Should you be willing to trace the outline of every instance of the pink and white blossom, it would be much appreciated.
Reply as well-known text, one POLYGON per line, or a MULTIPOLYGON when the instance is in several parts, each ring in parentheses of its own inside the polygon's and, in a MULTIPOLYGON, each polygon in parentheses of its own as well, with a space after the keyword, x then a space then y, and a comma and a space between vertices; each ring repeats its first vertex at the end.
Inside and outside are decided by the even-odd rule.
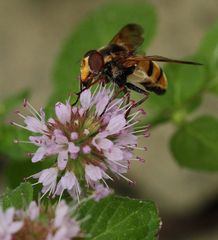
POLYGON ((106 187, 102 184, 98 184, 95 188, 95 192, 93 194, 93 198, 96 199, 94 200, 98 202, 99 201, 107 196, 113 192, 107 187, 106 187))
POLYGON ((64 104, 60 102, 58 102, 55 107, 55 109, 56 115, 59 121, 63 124, 69 123, 71 119, 71 106, 69 102, 66 102, 66 104, 64 104))
POLYGON ((104 174, 105 176, 103 169, 97 166, 91 165, 93 164, 87 164, 89 165, 85 165, 85 178, 88 184, 92 186, 96 183, 100 181, 102 178, 103 180, 104 174))
POLYGON ((84 235, 81 231, 80 226, 80 222, 73 216, 75 210, 78 205, 74 205, 74 210, 72 210, 72 206, 68 206, 65 201, 61 201, 60 203, 55 206, 51 206, 51 205, 47 208, 39 206, 36 202, 31 202, 26 210, 21 209, 17 210, 13 208, 9 208, 4 212, 0 207, 0 240, 27 239, 31 239, 34 235, 34 239, 47 240, 71 240, 77 238, 84 237, 84 235), (43 222, 39 219, 43 217, 43 222), (44 231, 40 231, 41 228, 44 231))
POLYGON ((14 220, 15 216, 15 209, 13 208, 9 208, 4 212, 0 207, 0 239, 3 240, 11 240, 14 234, 18 232, 23 226, 23 224, 24 224, 22 220, 14 220))
POLYGON ((46 240, 70 240, 80 235, 80 228, 79 224, 75 219, 71 217, 71 212, 69 206, 64 202, 66 201, 61 201, 57 206, 56 208, 54 222, 55 233, 49 233, 49 234, 46 240))
MULTIPOLYGON (((26 117, 19 113, 17 114, 24 119, 24 126, 15 123, 13 124, 32 132, 33 136, 29 136, 29 143, 35 145, 37 149, 32 155, 32 162, 45 161, 49 157, 53 157, 54 163, 50 168, 43 170, 39 173, 31 176, 43 185, 42 192, 54 196, 59 194, 60 198, 65 190, 74 198, 79 199, 80 194, 85 192, 87 186, 95 191, 97 186, 103 185, 107 188, 107 180, 112 179, 112 174, 131 182, 125 175, 129 169, 131 161, 136 160, 143 162, 138 158, 133 156, 134 149, 139 149, 144 151, 144 147, 141 148, 137 146, 138 135, 145 135, 145 130, 147 126, 133 130, 139 122, 140 117, 145 113, 141 110, 131 112, 133 105, 131 102, 126 102, 126 96, 120 98, 116 98, 116 94, 114 89, 103 87, 99 85, 93 94, 90 89, 84 90, 80 96, 80 105, 76 106, 71 106, 69 100, 65 103, 58 102, 55 107, 56 118, 50 118, 46 121, 45 114, 41 109, 38 113, 27 101, 25 105, 29 110, 31 115, 26 117)), ((25 141, 16 141, 19 142, 27 142, 25 141)))
POLYGON ((65 175, 61 177, 61 178, 57 186, 55 194, 58 195, 62 196, 63 193, 66 189, 70 195, 74 198, 80 199, 79 198, 79 196, 81 192, 80 186, 78 181, 76 177, 73 172, 66 171, 65 175))
POLYGON ((53 194, 55 192, 56 188, 58 172, 58 169, 56 167, 52 167, 54 168, 45 169, 40 172, 36 174, 32 175, 33 178, 38 179, 38 183, 41 183, 43 185, 42 192, 45 194, 49 193, 49 195, 53 194))
POLYGON ((27 215, 32 221, 37 219, 39 217, 40 211, 39 207, 35 201, 32 201, 29 206, 26 213, 27 213, 27 215))

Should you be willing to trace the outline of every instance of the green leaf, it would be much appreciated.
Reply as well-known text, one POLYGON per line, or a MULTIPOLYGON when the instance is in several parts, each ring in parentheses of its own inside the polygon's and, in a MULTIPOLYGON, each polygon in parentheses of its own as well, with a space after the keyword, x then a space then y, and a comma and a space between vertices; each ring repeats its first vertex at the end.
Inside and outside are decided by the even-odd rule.
POLYGON ((78 92, 79 88, 79 78, 78 80, 80 66, 80 62, 85 53, 91 49, 97 49, 107 44, 112 38, 125 24, 134 22, 143 25, 145 32, 145 39, 143 47, 144 49, 150 43, 156 29, 156 25, 157 21, 154 9, 150 4, 139 1, 140 2, 131 3, 125 2, 125 5, 121 2, 106 5, 93 12, 82 21, 68 39, 66 43, 61 51, 54 67, 54 72, 53 76, 54 84, 54 92, 50 101, 49 106, 53 106, 58 101, 64 101, 70 92, 78 92))
POLYGON ((33 189, 31 184, 27 182, 28 183, 21 183, 20 186, 19 186, 13 190, 8 190, 0 199, 1 202, 4 209, 11 207, 14 207, 18 209, 22 209, 27 207, 32 200, 33 198, 33 189))
POLYGON ((0 154, 6 157, 12 158, 15 159, 20 158, 18 159, 26 158, 25 155, 25 149, 27 153, 31 150, 28 146, 15 144, 14 141, 16 139, 20 139, 24 140, 27 136, 27 132, 25 130, 12 126, 8 123, 6 123, 6 118, 8 114, 12 111, 15 106, 20 105, 24 99, 28 97, 29 93, 29 91, 25 90, 15 95, 10 97, 6 99, 2 102, 0 104, 0 154))
POLYGON ((18 144, 14 143, 14 140, 28 140, 29 134, 26 130, 22 129, 18 129, 17 127, 5 124, 0 127, 0 143, 1 141, 0 148, 0 154, 5 156, 8 158, 15 160, 25 160, 27 157, 27 153, 34 151, 37 148, 30 144, 24 144, 22 143, 18 144))
POLYGON ((170 144, 172 152, 177 162, 182 166, 198 170, 218 171, 218 120, 210 116, 203 116, 191 122, 186 124, 176 131, 171 140, 170 144))
POLYGON ((147 201, 142 201, 125 198, 111 196, 104 199, 99 202, 89 201, 82 205, 80 212, 81 217, 85 217, 90 216, 90 218, 82 224, 82 228, 90 235, 89 239, 96 240, 127 240, 131 239, 138 240, 151 240, 156 239, 159 230, 160 224, 160 219, 157 210, 153 202, 147 201))
POLYGON ((207 87, 209 91, 213 93, 218 94, 218 23, 216 23, 206 34, 201 44, 197 54, 198 57, 202 62, 205 66, 205 76, 207 80, 207 87))

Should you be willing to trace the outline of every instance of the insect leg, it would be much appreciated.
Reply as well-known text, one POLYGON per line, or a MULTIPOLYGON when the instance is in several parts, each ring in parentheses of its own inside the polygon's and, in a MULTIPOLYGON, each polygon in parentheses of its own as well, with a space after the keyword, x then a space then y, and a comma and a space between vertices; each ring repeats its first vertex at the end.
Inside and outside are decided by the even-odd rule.
POLYGON ((129 104, 130 100, 130 92, 127 88, 126 85, 123 89, 124 94, 127 96, 126 101, 126 105, 129 104))
POLYGON ((134 91, 144 95, 144 97, 142 99, 135 103, 133 107, 137 107, 143 103, 147 98, 149 94, 148 92, 143 89, 140 88, 131 83, 128 82, 124 85, 126 85, 126 87, 134 91))
POLYGON ((145 95, 142 99, 136 102, 133 107, 135 107, 133 108, 140 106, 143 102, 144 104, 144 102, 148 97, 148 95, 145 95))
POLYGON ((80 92, 82 89, 82 81, 80 79, 80 92))
POLYGON ((76 105, 79 100, 81 92, 82 92, 82 90, 78 93, 74 93, 77 95, 77 99, 76 100, 72 105, 72 106, 76 105))
POLYGON ((99 81, 99 78, 98 78, 95 80, 87 87, 82 88, 82 84, 80 81, 80 90, 77 94, 76 92, 77 97, 76 101, 72 104, 72 106, 76 105, 79 100, 80 96, 82 92, 88 89, 93 85, 99 81))
POLYGON ((77 97, 76 101, 72 104, 72 106, 76 105, 79 100, 80 96, 80 95, 84 90, 82 88, 82 83, 80 80, 80 92, 76 93, 77 97))

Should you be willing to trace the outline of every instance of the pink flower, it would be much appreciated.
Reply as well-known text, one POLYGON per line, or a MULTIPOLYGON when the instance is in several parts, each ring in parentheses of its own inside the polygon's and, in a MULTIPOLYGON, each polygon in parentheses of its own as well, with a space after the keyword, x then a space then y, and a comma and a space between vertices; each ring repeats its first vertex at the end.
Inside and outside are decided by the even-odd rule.
POLYGON ((93 196, 94 200, 98 202, 99 201, 107 196, 113 192, 108 188, 106 187, 102 184, 98 184, 95 188, 95 193, 94 191, 93 196))
POLYGON ((55 107, 55 109, 56 115, 58 119, 62 124, 66 124, 67 122, 69 123, 71 119, 71 106, 68 101, 67 103, 66 101, 66 105, 60 102, 58 102, 55 107))
POLYGON ((37 133, 42 133, 47 130, 47 128, 43 121, 41 120, 43 119, 39 119, 36 117, 29 116, 25 118, 24 123, 26 124, 26 128, 30 131, 37 133))
POLYGON ((112 116, 105 130, 105 131, 109 133, 108 134, 112 135, 115 134, 119 134, 122 129, 126 126, 126 122, 125 115, 123 114, 117 114, 119 115, 112 116))
POLYGON ((93 164, 88 164, 90 165, 85 165, 85 177, 88 184, 92 185, 102 179, 104 175, 104 172, 100 167, 92 165, 93 164))
POLYGON ((80 101, 81 107, 85 110, 89 109, 89 108, 91 104, 92 96, 90 91, 88 90, 86 90, 82 92, 80 96, 80 101))
POLYGON ((16 210, 13 208, 9 208, 4 212, 0 208, 0 240, 26 239, 31 239, 34 235, 34 239, 45 239, 45 235, 47 240, 71 240, 75 238, 79 238, 84 237, 84 233, 83 235, 80 228, 80 223, 73 217, 76 205, 74 211, 72 209, 72 205, 70 208, 65 201, 61 201, 56 207, 49 205, 48 209, 44 207, 41 209, 35 202, 31 202, 27 210, 26 211, 22 209, 16 210), (43 231, 39 231, 39 229, 43 229, 43 231), (44 219, 42 221, 38 219, 44 219), (39 215, 42 213, 42 216, 39 215))
POLYGON ((58 169, 54 167, 53 168, 45 169, 40 172, 36 174, 32 175, 33 178, 38 179, 38 183, 41 183, 43 186, 42 191, 44 194, 49 193, 49 195, 54 193, 56 189, 57 180, 58 174, 58 169))
POLYGON ((0 207, 0 239, 3 240, 11 240, 13 235, 19 231, 23 226, 23 221, 16 221, 14 220, 15 214, 15 209, 13 208, 9 208, 4 212, 0 207))
POLYGON ((91 152, 91 147, 87 145, 85 145, 82 149, 84 154, 87 154, 91 152))
POLYGON ((124 151, 117 146, 113 145, 113 147, 112 147, 106 151, 104 153, 108 161, 109 160, 116 161, 123 160, 123 153, 124 151))
POLYGON ((134 149, 145 150, 137 146, 137 139, 138 135, 143 135, 146 127, 134 130, 134 128, 139 121, 139 117, 143 115, 143 110, 137 110, 131 114, 132 103, 126 103, 125 96, 121 98, 114 98, 117 96, 114 89, 107 88, 99 85, 92 95, 90 88, 85 90, 80 94, 80 105, 72 107, 69 101, 65 103, 58 102, 55 107, 56 118, 50 118, 47 122, 43 111, 38 112, 26 101, 26 105, 33 115, 26 117, 18 113, 24 120, 27 126, 16 124, 15 125, 22 127, 37 135, 29 137, 29 142, 35 145, 37 149, 32 156, 32 162, 44 161, 51 156, 54 160, 54 164, 50 167, 31 177, 37 178, 39 183, 43 185, 42 192, 45 194, 59 195, 61 197, 65 190, 74 198, 78 199, 82 193, 86 194, 87 188, 91 188, 95 191, 97 186, 102 184, 107 187, 107 179, 113 180, 112 175, 123 178, 132 183, 124 174, 128 172, 130 166, 130 162, 134 160, 140 161, 139 158, 134 158, 133 153, 134 149), (86 181, 88 186, 84 185, 84 180, 86 181))
POLYGON ((22 115, 19 111, 15 112, 22 118, 23 118, 25 124, 24 126, 16 123, 15 122, 11 122, 13 126, 14 125, 17 126, 32 132, 36 133, 40 133, 42 134, 48 130, 45 121, 45 114, 43 110, 41 108, 40 111, 36 111, 36 110, 29 102, 25 100, 24 103, 24 107, 28 109, 31 115, 30 116, 26 116, 22 115))
POLYGON ((64 170, 67 164, 68 160, 68 155, 71 154, 77 154, 79 151, 81 149, 72 142, 68 140, 68 138, 61 133, 57 134, 58 133, 54 131, 55 137, 56 148, 58 149, 58 156, 57 160, 58 162, 58 166, 60 170, 64 170))
POLYGON ((48 155, 56 154, 57 153, 57 149, 55 144, 54 141, 47 136, 45 135, 41 136, 30 136, 29 138, 30 142, 39 147, 35 153, 33 154, 32 161, 34 163, 40 161, 45 157, 48 155))
POLYGON ((99 133, 93 138, 92 142, 93 146, 95 146, 99 151, 104 150, 106 150, 112 148, 113 144, 113 142, 107 138, 108 134, 105 132, 101 132, 99 133))
POLYGON ((56 229, 55 233, 49 233, 47 240, 70 240, 74 238, 75 237, 79 237, 80 231, 80 227, 77 221, 71 217, 71 212, 69 206, 64 202, 66 201, 62 201, 57 205, 55 213, 54 225, 55 230, 56 229))
POLYGON ((37 219, 39 216, 40 210, 35 201, 32 201, 29 206, 27 210, 27 215, 32 221, 37 219))
POLYGON ((81 192, 79 183, 76 177, 73 172, 71 172, 67 171, 64 176, 62 176, 57 186, 55 194, 58 195, 62 195, 65 189, 66 190, 67 190, 70 195, 74 198, 80 199, 79 198, 79 196, 81 192))

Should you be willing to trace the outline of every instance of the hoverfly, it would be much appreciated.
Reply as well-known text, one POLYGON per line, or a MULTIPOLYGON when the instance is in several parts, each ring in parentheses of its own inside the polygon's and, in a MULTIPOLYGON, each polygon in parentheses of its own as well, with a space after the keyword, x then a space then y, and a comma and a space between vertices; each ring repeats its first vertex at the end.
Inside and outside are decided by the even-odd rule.
POLYGON ((81 90, 80 93, 94 84, 100 82, 104 84, 112 81, 121 89, 125 91, 132 90, 145 95, 143 99, 138 102, 138 105, 142 103, 150 91, 160 95, 166 92, 167 86, 167 79, 161 67, 155 62, 163 62, 185 64, 202 65, 196 62, 175 60, 160 56, 154 55, 156 56, 137 55, 136 51, 143 42, 143 28, 137 24, 127 24, 115 35, 108 45, 97 50, 88 51, 84 56, 81 63, 80 74, 80 86, 81 90))

